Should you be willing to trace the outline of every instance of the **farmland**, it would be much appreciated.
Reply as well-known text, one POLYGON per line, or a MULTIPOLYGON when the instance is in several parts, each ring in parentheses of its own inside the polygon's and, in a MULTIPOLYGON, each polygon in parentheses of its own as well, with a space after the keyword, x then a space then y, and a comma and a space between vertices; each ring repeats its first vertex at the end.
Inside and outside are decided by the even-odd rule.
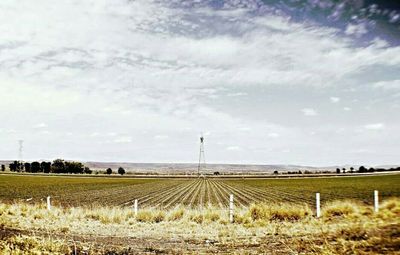
POLYGON ((231 253, 316 254, 370 254, 397 253, 399 245, 400 174, 348 177, 275 179, 218 178, 115 178, 18 175, 1 174, 0 179, 0 252, 7 254, 156 254, 160 253, 181 254, 231 253), (319 218, 315 216, 315 192, 321 192, 322 213, 319 218), (374 189, 380 190, 380 212, 374 212, 372 193, 374 189), (234 211, 232 221, 228 209, 228 196, 234 194, 234 211), (44 198, 48 195, 52 197, 52 208, 46 207, 44 198), (139 211, 135 212, 131 207, 134 199, 139 199, 139 211))
POLYGON ((61 177, 45 176, 0 175, 0 201, 8 203, 17 202, 42 203, 46 196, 51 196, 54 204, 66 207, 75 206, 97 205, 104 206, 129 206, 134 199, 138 199, 141 207, 151 207, 167 209, 180 204, 193 208, 203 207, 212 205, 221 208, 227 208, 229 194, 233 194, 235 198, 235 206, 246 207, 253 203, 265 202, 270 203, 284 202, 297 203, 305 203, 313 205, 316 192, 321 192, 322 203, 340 199, 352 199, 368 203, 372 203, 372 193, 374 189, 379 190, 381 197, 400 196, 400 174, 358 177, 312 178, 274 179, 248 179, 238 178, 234 179, 212 178, 179 179, 157 178, 146 179, 118 178, 61 177))

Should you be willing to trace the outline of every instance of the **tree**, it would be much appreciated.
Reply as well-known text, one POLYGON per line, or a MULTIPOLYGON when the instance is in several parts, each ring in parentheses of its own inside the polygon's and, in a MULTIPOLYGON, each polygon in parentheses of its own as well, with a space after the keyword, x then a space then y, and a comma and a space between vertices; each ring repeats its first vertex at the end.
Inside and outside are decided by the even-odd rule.
POLYGON ((350 167, 350 173, 353 173, 354 171, 354 167, 350 167))
POLYGON ((36 162, 32 162, 31 165, 31 171, 32 173, 36 173, 41 171, 41 166, 39 162, 35 161, 36 162))
POLYGON ((359 172, 362 173, 368 172, 367 171, 367 170, 364 166, 360 166, 359 168, 359 172))
POLYGON ((346 168, 342 168, 344 174, 346 172, 346 168))
POLYGON ((66 173, 81 174, 84 172, 84 167, 82 163, 80 162, 65 162, 65 170, 64 170, 66 173))
POLYGON ((342 173, 341 172, 340 168, 336 168, 336 173, 338 174, 342 173))
POLYGON ((47 162, 43 161, 42 163, 41 161, 41 172, 48 173, 52 172, 51 171, 51 162, 47 162))
POLYGON ((92 174, 92 170, 88 167, 84 167, 84 173, 87 174, 92 174))
POLYGON ((65 170, 65 164, 64 160, 60 159, 55 159, 57 160, 54 160, 51 166, 51 171, 55 173, 63 173, 67 172, 65 170))
POLYGON ((120 167, 119 166, 118 172, 120 175, 124 175, 126 171, 125 170, 124 168, 120 167))
POLYGON ((107 174, 110 175, 112 174, 112 169, 110 168, 109 167, 106 171, 107 174))
POLYGON ((14 162, 9 164, 10 171, 19 172, 23 170, 23 165, 22 163, 18 161, 14 161, 14 162))
POLYGON ((220 175, 220 172, 216 171, 215 170, 214 175, 220 175))
POLYGON ((3 171, 4 172, 6 168, 4 164, 2 164, 1 167, 1 171, 3 171))
POLYGON ((278 171, 276 170, 272 173, 277 174, 278 174, 278 171))
POLYGON ((15 172, 16 170, 16 164, 13 162, 14 163, 10 163, 9 166, 10 171, 15 172))
POLYGON ((23 164, 25 165, 24 166, 25 172, 31 172, 31 164, 27 162, 23 164))

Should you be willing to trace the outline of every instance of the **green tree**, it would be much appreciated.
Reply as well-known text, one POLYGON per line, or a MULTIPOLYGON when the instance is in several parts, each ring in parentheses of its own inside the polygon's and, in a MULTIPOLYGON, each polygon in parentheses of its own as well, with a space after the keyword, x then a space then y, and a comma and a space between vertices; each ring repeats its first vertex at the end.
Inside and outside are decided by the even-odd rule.
POLYGON ((23 170, 23 165, 22 163, 18 161, 14 161, 14 162, 9 164, 10 171, 19 172, 23 170))
POLYGON ((41 164, 39 162, 35 161, 31 163, 31 171, 32 173, 36 173, 41 171, 41 164))
POLYGON ((24 166, 25 172, 31 172, 31 164, 27 162, 23 164, 25 165, 24 166))
POLYGON ((112 174, 112 169, 110 168, 109 167, 106 171, 107 174, 110 175, 112 174))
POLYGON ((65 170, 64 170, 66 173, 81 174, 84 172, 84 167, 82 163, 80 162, 65 162, 65 170))
POLYGON ((1 171, 3 171, 4 172, 6 168, 4 164, 2 164, 1 167, 1 171))
POLYGON ((84 173, 87 174, 92 174, 93 171, 88 167, 84 167, 84 173))
POLYGON ((119 167, 118 172, 120 175, 124 175, 125 173, 125 169, 121 167, 119 167))
POLYGON ((47 162, 43 161, 42 163, 41 161, 41 172, 48 173, 52 172, 51 171, 51 162, 47 162))
POLYGON ((60 159, 55 159, 57 160, 54 160, 51 166, 51 171, 54 173, 66 173, 65 164, 64 160, 60 159))
POLYGON ((9 167, 10 171, 15 172, 16 171, 16 167, 17 167, 15 163, 16 162, 13 162, 9 164, 9 167))

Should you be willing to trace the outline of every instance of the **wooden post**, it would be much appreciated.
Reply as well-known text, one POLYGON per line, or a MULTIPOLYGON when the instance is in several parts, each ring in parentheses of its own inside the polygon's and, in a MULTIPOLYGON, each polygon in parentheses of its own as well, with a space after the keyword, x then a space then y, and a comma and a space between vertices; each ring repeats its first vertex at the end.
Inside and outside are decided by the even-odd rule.
POLYGON ((233 194, 230 194, 229 205, 229 219, 232 224, 234 220, 233 212, 234 208, 233 209, 234 205, 233 203, 234 197, 233 199, 233 194))
POLYGON ((138 201, 136 198, 134 201, 134 212, 135 216, 137 216, 138 210, 138 201))
POLYGON ((47 196, 47 210, 51 210, 51 205, 50 196, 47 196))
POLYGON ((320 193, 316 193, 316 216, 318 219, 321 215, 320 204, 320 193))
POLYGON ((374 190, 374 211, 376 214, 379 210, 379 195, 378 190, 374 190))

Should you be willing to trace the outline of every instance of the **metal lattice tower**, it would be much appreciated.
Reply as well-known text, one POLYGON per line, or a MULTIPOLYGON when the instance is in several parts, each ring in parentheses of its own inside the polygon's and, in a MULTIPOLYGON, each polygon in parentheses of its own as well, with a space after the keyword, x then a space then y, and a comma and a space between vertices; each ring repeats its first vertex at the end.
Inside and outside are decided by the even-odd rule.
POLYGON ((199 155, 198 172, 198 176, 200 176, 200 172, 206 168, 205 154, 204 151, 204 138, 202 135, 200 138, 200 150, 199 155))
POLYGON ((18 160, 21 162, 23 161, 23 143, 24 141, 22 140, 18 140, 19 146, 18 160))

